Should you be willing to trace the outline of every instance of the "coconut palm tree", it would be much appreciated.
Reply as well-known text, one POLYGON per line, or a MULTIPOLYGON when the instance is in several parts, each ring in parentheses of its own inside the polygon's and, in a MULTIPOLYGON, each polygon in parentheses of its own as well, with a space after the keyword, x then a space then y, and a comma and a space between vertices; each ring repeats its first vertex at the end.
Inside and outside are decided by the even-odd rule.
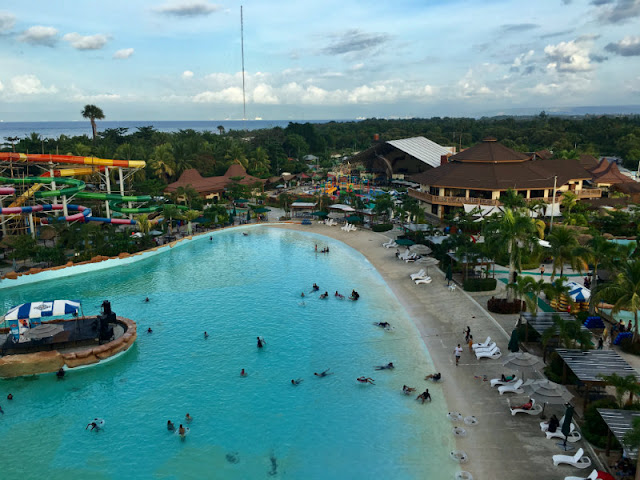
POLYGON ((154 152, 151 158, 149 165, 150 168, 155 175, 162 178, 167 181, 175 172, 175 160, 172 151, 172 146, 169 142, 164 144, 154 147, 154 152))
POLYGON ((582 350, 588 350, 592 339, 590 332, 581 329, 581 323, 575 320, 565 320, 558 315, 553 315, 553 325, 544 331, 541 339, 545 353, 546 351, 546 346, 551 338, 558 337, 561 343, 567 348, 575 348, 579 343, 582 350))
POLYGON ((609 385, 615 388, 617 401, 620 408, 624 408, 625 404, 623 400, 626 393, 628 393, 629 397, 626 403, 630 404, 633 403, 633 396, 640 394, 640 387, 636 375, 621 376, 615 373, 609 375, 598 374, 600 375, 597 375, 609 385))
POLYGON ((151 222, 149 218, 148 214, 140 214, 135 216, 136 224, 139 231, 145 235, 148 235, 151 228, 151 222))
MULTIPOLYGON (((532 219, 525 214, 516 210, 506 208, 502 216, 490 218, 485 224, 484 232, 486 245, 494 254, 494 258, 502 254, 507 254, 509 261, 509 275, 508 282, 512 283, 514 279, 514 271, 521 270, 520 266, 522 253, 525 250, 532 250, 538 247, 538 238, 536 234, 536 230, 532 219)), ((513 290, 509 288, 507 299, 513 302, 513 290)))
POLYGON ((176 205, 171 204, 167 204, 163 206, 163 215, 165 219, 168 219, 167 226, 168 224, 168 232, 170 236, 172 233, 172 225, 173 219, 179 217, 179 211, 176 205))
POLYGON ((569 287, 566 285, 567 277, 561 277, 543 286, 543 290, 549 302, 550 303, 555 300, 557 306, 563 296, 569 303, 573 303, 571 297, 569 293, 570 291, 569 287))
POLYGON ((516 191, 512 189, 508 189, 500 198, 500 202, 507 208, 514 210, 524 208, 526 207, 526 202, 524 198, 520 195, 518 195, 516 191))
POLYGON ((634 313, 634 324, 633 341, 638 341, 638 310, 640 310, 640 260, 636 259, 624 263, 618 273, 614 278, 595 293, 593 302, 597 302, 604 298, 610 301, 614 301, 612 309, 612 313, 617 313, 621 310, 627 310, 634 313))
POLYGON ((97 134, 97 126, 95 121, 96 119, 100 120, 106 118, 101 108, 94 105, 85 105, 85 106, 81 113, 84 118, 90 119, 92 130, 93 137, 93 141, 95 141, 97 134))
MULTIPOLYGON (((543 279, 537 280, 530 276, 523 277, 523 284, 522 289, 524 294, 523 297, 528 309, 534 316, 537 315, 538 309, 538 300, 540 295, 544 290, 546 283, 543 279)), ((520 281, 519 277, 518 281, 520 281)))
POLYGON ((202 212, 195 210, 187 210, 181 214, 182 218, 187 221, 187 233, 188 235, 192 235, 192 221, 196 219, 201 216, 202 212))
POLYGON ((616 244, 609 241, 599 233, 595 233, 587 243, 589 249, 588 252, 589 260, 593 265, 593 274, 592 289, 597 289, 598 267, 602 264, 608 264, 612 262, 618 251, 616 244))
POLYGON ((551 277, 553 279, 558 269, 560 270, 560 277, 563 277, 564 265, 568 264, 575 269, 581 272, 588 267, 586 260, 587 256, 587 250, 580 246, 577 239, 577 233, 573 230, 560 226, 555 228, 548 238, 550 245, 549 253, 553 256, 553 269, 551 277))

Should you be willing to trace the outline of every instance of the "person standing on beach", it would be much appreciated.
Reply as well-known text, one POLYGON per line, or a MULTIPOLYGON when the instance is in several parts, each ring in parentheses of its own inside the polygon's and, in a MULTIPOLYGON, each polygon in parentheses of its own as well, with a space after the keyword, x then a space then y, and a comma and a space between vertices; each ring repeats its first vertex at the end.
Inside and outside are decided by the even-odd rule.
POLYGON ((456 348, 454 350, 455 358, 455 362, 456 366, 458 366, 461 354, 463 350, 460 344, 458 344, 456 348))
POLYGON ((545 269, 544 265, 541 265, 540 268, 540 274, 541 278, 543 278, 545 270, 545 269))
POLYGON ((468 345, 470 353, 473 353, 473 336, 471 335, 469 335, 468 340, 468 345))
POLYGON ((468 342, 469 340, 470 335, 471 335, 470 331, 470 327, 468 325, 464 331, 465 335, 465 342, 468 342))

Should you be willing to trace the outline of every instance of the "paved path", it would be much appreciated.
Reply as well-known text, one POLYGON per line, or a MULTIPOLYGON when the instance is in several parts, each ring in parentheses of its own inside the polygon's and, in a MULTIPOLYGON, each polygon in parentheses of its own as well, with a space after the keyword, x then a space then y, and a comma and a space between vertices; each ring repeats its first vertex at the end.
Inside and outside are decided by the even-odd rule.
MULTIPOLYGON (((541 478, 557 478, 584 473, 568 466, 554 467, 551 456, 561 452, 554 441, 546 439, 540 431, 538 417, 523 415, 512 416, 508 410, 506 396, 501 396, 482 379, 484 374, 490 379, 505 371, 500 360, 478 360, 465 348, 460 364, 456 368, 453 352, 456 345, 464 341, 463 330, 468 324, 475 339, 481 341, 491 335, 503 352, 507 353, 508 335, 516 321, 508 315, 497 320, 487 313, 471 296, 459 289, 449 291, 443 273, 431 266, 429 272, 435 281, 427 285, 415 285, 409 278, 409 274, 419 270, 420 266, 399 261, 395 257, 395 250, 380 247, 386 236, 365 230, 346 233, 336 227, 329 227, 315 223, 311 226, 283 225, 282 228, 291 228, 326 235, 341 241, 358 250, 376 267, 415 323, 436 367, 444 375, 442 385, 449 411, 458 411, 465 415, 475 415, 480 423, 474 427, 467 427, 470 435, 458 441, 458 447, 468 453, 470 462, 463 467, 473 474, 474 479, 490 479, 537 480, 541 478)), ((547 408, 546 412, 561 414, 561 409, 547 408)))

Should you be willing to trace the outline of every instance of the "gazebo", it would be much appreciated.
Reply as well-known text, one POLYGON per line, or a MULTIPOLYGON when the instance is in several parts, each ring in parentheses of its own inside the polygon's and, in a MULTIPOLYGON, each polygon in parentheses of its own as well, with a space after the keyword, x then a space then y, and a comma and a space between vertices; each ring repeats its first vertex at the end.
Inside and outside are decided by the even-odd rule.
POLYGON ((567 380, 568 368, 574 373, 580 382, 584 383, 586 387, 584 406, 586 409, 589 399, 589 390, 592 386, 605 384, 605 381, 599 375, 610 375, 614 373, 623 376, 634 375, 639 382, 640 376, 615 350, 589 350, 585 351, 573 349, 556 349, 556 353, 561 357, 564 363, 562 379, 565 384, 567 380))
MULTIPOLYGON (((542 335, 549 328, 553 326, 553 318, 557 316, 566 321, 577 321, 574 316, 566 312, 538 312, 535 316, 530 312, 522 312, 520 315, 520 321, 525 324, 525 343, 528 339, 529 327, 533 328, 538 334, 542 335)), ((581 330, 589 332, 587 328, 581 325, 581 330)))
POLYGON ((640 417, 640 411, 612 409, 604 409, 598 408, 597 410, 607 425, 609 430, 607 438, 607 442, 606 455, 609 457, 611 445, 611 433, 616 438, 623 447, 631 459, 637 459, 638 455, 638 447, 626 446, 624 436, 633 429, 633 420, 640 417))

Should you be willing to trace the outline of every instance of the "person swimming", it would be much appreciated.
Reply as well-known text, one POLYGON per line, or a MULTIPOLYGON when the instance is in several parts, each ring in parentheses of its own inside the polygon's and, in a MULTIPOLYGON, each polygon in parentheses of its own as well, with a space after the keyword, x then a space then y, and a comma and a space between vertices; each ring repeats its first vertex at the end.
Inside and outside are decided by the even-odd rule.
POLYGON ((409 387, 405 385, 403 385, 403 389, 402 389, 404 394, 407 395, 412 394, 410 393, 415 392, 416 389, 412 387, 409 387))
POLYGON ((314 375, 320 377, 324 377, 333 374, 333 372, 329 372, 330 368, 329 368, 324 371, 320 373, 315 373, 314 371, 314 375))
POLYGON ((149 327, 147 331, 147 333, 152 333, 153 332, 151 328, 149 327))
POLYGON ((167 430, 170 431, 175 431, 175 425, 170 421, 172 420, 168 420, 167 423, 167 430))
POLYGON ((151 302, 150 301, 149 297, 146 297, 144 301, 145 301, 145 303, 151 302))
POLYGON ((329 293, 325 291, 325 293, 321 294, 319 298, 322 299, 327 299, 329 295, 327 294, 329 293))
POLYGON ((375 384, 373 379, 369 377, 361 376, 362 377, 358 377, 357 380, 358 382, 363 383, 375 384))
POLYGON ((183 426, 182 424, 179 425, 178 434, 183 438, 184 438, 186 434, 186 430, 183 426))
POLYGON ((341 294, 337 291, 336 291, 334 296, 340 299, 344 299, 345 298, 344 295, 341 294))
POLYGON ((248 236, 248 233, 247 232, 243 232, 243 236, 248 236))
POLYGON ((266 343, 263 338, 258 336, 257 339, 257 347, 259 348, 263 348, 264 344, 266 344, 266 343))
POLYGON ((210 336, 209 335, 205 330, 204 334, 204 338, 206 339, 210 336))
POLYGON ((244 377, 247 376, 247 372, 246 374, 244 367, 241 371, 240 376, 244 377))
POLYGON ((312 287, 312 291, 319 291, 319 287, 315 282, 312 287))
POLYGON ((295 386, 300 385, 303 381, 302 377, 297 379, 293 379, 291 380, 291 384, 295 386))
POLYGON ((7 397, 8 400, 12 400, 13 398, 13 396, 10 392, 7 396, 7 397))
POLYGON ((425 390, 425 391, 416 398, 416 400, 420 399, 422 404, 428 399, 430 401, 431 401, 431 397, 428 389, 425 390))
POLYGON ((65 370, 61 367, 56 373, 57 378, 60 379, 64 378, 65 374, 66 374, 65 370))
POLYGON ((380 370, 393 369, 395 368, 392 362, 390 362, 386 365, 378 366, 375 367, 375 370, 380 370))
POLYGON ((390 323, 386 322, 374 322, 374 325, 378 326, 387 330, 391 328, 391 327, 390 323))
POLYGON ((186 413, 185 420, 187 423, 191 423, 193 421, 193 417, 191 417, 189 413, 186 413))
POLYGON ((440 380, 442 378, 440 372, 436 373, 425 376, 425 380, 429 380, 430 379, 435 382, 440 380))
POLYGON ((351 296, 348 298, 351 300, 356 301, 358 300, 360 295, 359 295, 357 291, 353 290, 352 291, 351 296))

